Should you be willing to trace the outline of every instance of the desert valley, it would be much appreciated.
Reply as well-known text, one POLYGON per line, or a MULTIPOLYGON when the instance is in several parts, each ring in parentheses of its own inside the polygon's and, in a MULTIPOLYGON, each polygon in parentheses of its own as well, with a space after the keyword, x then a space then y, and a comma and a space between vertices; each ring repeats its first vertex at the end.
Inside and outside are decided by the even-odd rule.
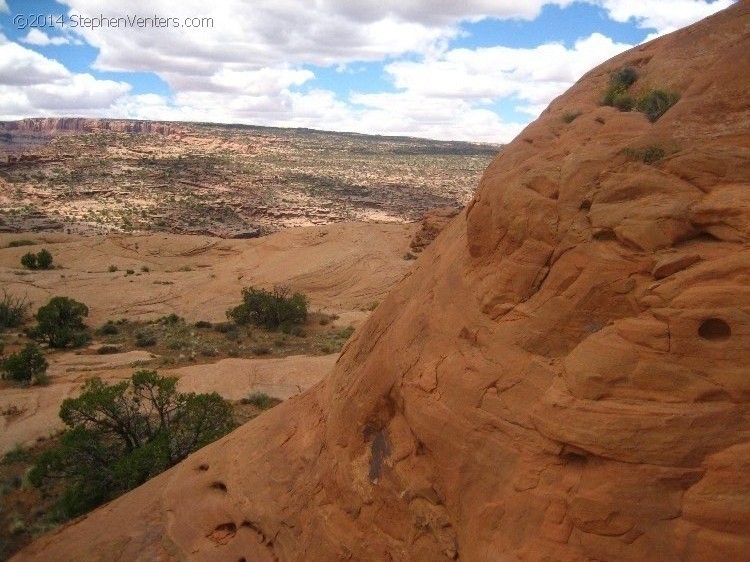
MULTIPOLYGON (((750 77, 750 2, 745 0, 697 23, 624 52, 587 73, 506 146, 247 126, 73 118, 39 118, 0 123, 0 280, 6 304, 22 315, 0 332, 7 381, 0 382, 1 559, 26 560, 377 561, 742 561, 750 551, 750 77), (64 461, 48 453, 61 443, 91 456, 101 453, 70 420, 96 411, 117 435, 127 414, 150 428, 166 410, 136 401, 135 407, 82 400, 95 377, 114 387, 140 369, 174 377, 184 407, 212 394, 227 423, 176 458, 161 434, 113 472, 113 480, 133 478, 133 485, 97 498, 93 512, 59 498, 82 498, 63 490, 64 461), (86 304, 85 327, 73 327, 61 346, 44 330, 45 304, 58 295, 86 304), (46 364, 33 385, 14 382, 8 357, 33 347, 46 364), (173 460, 153 475, 147 463, 165 453, 173 460), (276 296, 272 319, 262 308, 276 296)), ((212 419, 201 419, 189 428, 211 426, 212 419)))

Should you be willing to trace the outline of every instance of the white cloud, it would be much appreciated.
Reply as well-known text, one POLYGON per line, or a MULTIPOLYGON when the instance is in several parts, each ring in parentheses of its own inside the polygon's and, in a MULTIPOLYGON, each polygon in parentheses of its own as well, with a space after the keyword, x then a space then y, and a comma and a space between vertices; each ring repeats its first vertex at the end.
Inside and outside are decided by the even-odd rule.
POLYGON ((20 39, 21 42, 37 46, 44 46, 55 45, 57 46, 71 43, 70 39, 58 36, 56 37, 51 37, 38 29, 34 28, 29 31, 26 37, 20 39))
POLYGON ((130 90, 129 84, 107 80, 98 80, 89 74, 73 73, 57 61, 48 58, 9 40, 0 33, 0 119, 13 119, 41 115, 60 115, 93 111, 109 107, 130 90))
POLYGON ((597 32, 587 38, 577 41, 571 50, 560 44, 547 44, 531 49, 515 49, 504 47, 495 47, 472 50, 460 49, 448 51, 440 59, 417 62, 396 62, 386 66, 386 71, 392 76, 396 87, 425 97, 470 100, 496 100, 502 98, 515 98, 529 103, 518 109, 535 116, 553 99, 569 87, 590 68, 631 47, 630 45, 616 43, 597 32))
POLYGON ((648 2, 639 2, 631 0, 593 0, 593 3, 600 5, 607 10, 610 18, 618 22, 635 21, 641 28, 657 30, 651 37, 667 33, 698 21, 732 5, 736 0, 715 0, 711 2, 703 0, 663 0, 648 2))
POLYGON ((0 12, 8 13, 10 11, 8 6, 6 2, 6 0, 0 0, 0 12))

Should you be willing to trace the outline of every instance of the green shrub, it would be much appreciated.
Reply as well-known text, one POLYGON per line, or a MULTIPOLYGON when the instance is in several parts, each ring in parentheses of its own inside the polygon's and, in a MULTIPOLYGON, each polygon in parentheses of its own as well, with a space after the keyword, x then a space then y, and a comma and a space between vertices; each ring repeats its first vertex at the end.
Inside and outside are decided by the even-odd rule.
POLYGON ((25 320, 27 312, 31 305, 25 298, 18 298, 14 297, 3 290, 3 297, 0 301, 0 329, 20 326, 25 320))
POLYGON ((601 104, 615 107, 623 111, 629 111, 633 109, 635 103, 632 96, 627 92, 631 85, 636 82, 638 75, 636 70, 631 67, 624 67, 610 75, 610 84, 603 97, 601 104))
POLYGON ((220 333, 225 334, 231 331, 236 331, 236 327, 232 323, 228 322, 218 323, 213 325, 214 330, 220 333))
POLYGON ((336 337, 340 339, 347 340, 351 337, 355 330, 354 326, 350 326, 341 329, 336 333, 336 337))
POLYGON ((680 99, 679 94, 659 89, 653 89, 641 93, 635 103, 636 109, 645 114, 649 121, 655 122, 680 99))
POLYGON ((120 349, 118 346, 112 345, 103 345, 97 349, 97 354, 103 355, 119 353, 120 349))
POLYGON ((29 252, 25 254, 21 257, 21 263, 25 268, 33 270, 40 269, 50 269, 52 266, 53 258, 50 252, 45 249, 43 249, 36 254, 29 252))
POLYGON ((37 260, 37 267, 40 269, 50 269, 52 266, 53 258, 50 252, 43 248, 36 256, 37 260))
POLYGON ((629 147, 624 150, 624 153, 629 157, 643 162, 647 164, 651 164, 663 158, 666 154, 665 150, 657 146, 650 146, 642 150, 634 149, 629 147))
POLYGON ((13 248, 18 247, 35 245, 35 242, 31 240, 27 239, 21 239, 17 240, 9 241, 8 248, 13 248))
POLYGON ((157 341, 156 336, 148 331, 137 331, 135 334, 135 340, 136 346, 141 347, 148 347, 156 345, 157 341))
POLYGON ((79 397, 65 399, 60 410, 60 417, 68 428, 62 435, 59 446, 43 454, 29 473, 29 481, 37 487, 49 478, 62 479, 65 488, 58 501, 58 508, 68 517, 79 515, 135 487, 184 459, 192 452, 221 437, 233 429, 231 406, 216 393, 208 394, 183 393, 177 392, 177 377, 160 377, 156 371, 138 371, 128 380, 109 385, 96 378, 87 380, 79 397))
POLYGON ((281 402, 279 399, 272 397, 265 393, 256 391, 252 393, 247 397, 241 400, 241 404, 250 404, 264 411, 273 407, 281 402))
POLYGON ((227 311, 227 317, 237 324, 242 325, 250 323, 270 329, 274 329, 285 323, 301 323, 307 319, 307 298, 301 293, 295 293, 290 296, 288 287, 277 286, 270 292, 263 289, 247 288, 242 289, 243 303, 227 311))
POLYGON ((562 118, 563 122, 567 124, 568 124, 572 123, 575 119, 582 115, 582 112, 578 111, 572 112, 568 111, 564 113, 563 112, 562 118))
POLYGON ((34 338, 49 342, 50 347, 62 348, 71 344, 75 346, 83 345, 89 339, 82 319, 89 314, 88 307, 84 304, 67 297, 53 297, 46 305, 40 308, 35 315, 38 324, 31 332, 34 338))
POLYGON ((49 381, 45 374, 48 367, 48 363, 37 345, 33 343, 25 344, 22 350, 5 358, 1 364, 3 371, 3 378, 16 382, 28 384, 32 382, 43 384, 49 381))
POLYGON ((112 321, 108 321, 108 322, 97 329, 95 333, 100 336, 107 335, 116 335, 120 332, 118 328, 112 321))
POLYGON ((20 261, 22 266, 28 269, 34 270, 38 268, 37 257, 35 253, 28 252, 22 256, 20 261))
POLYGON ((163 324, 169 326, 174 326, 184 322, 184 319, 175 313, 172 313, 168 315, 163 317, 159 321, 163 324))
POLYGON ((208 321, 206 321, 200 320, 195 323, 195 327, 201 329, 208 329, 212 328, 212 323, 208 321))

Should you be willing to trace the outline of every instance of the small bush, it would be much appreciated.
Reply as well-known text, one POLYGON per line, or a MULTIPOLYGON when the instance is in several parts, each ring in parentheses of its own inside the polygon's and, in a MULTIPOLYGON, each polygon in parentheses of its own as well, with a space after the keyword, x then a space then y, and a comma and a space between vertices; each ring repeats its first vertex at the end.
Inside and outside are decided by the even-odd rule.
POLYGON ((653 89, 641 93, 635 103, 636 109, 645 114, 649 121, 655 122, 681 98, 676 93, 658 89, 653 89))
POLYGON ((8 248, 13 248, 18 247, 35 245, 35 242, 31 240, 27 239, 21 239, 17 240, 14 240, 10 242, 9 241, 8 248))
POLYGON ((298 326, 294 326, 290 331, 290 334, 296 337, 301 338, 305 338, 307 334, 306 333, 304 329, 298 326))
POLYGON ((568 124, 572 123, 575 119, 582 115, 582 112, 578 111, 572 112, 567 112, 563 113, 562 118, 563 122, 567 124, 568 124))
POLYGON ((144 273, 148 273, 150 270, 150 268, 146 265, 142 265, 140 269, 140 271, 144 273))
POLYGON ((329 324, 330 320, 328 316, 324 316, 320 318, 319 323, 322 326, 329 324))
POLYGON ((212 328, 212 323, 208 321, 206 321, 200 320, 195 323, 195 327, 201 329, 208 329, 212 328))
POLYGON ((43 248, 41 251, 35 254, 30 252, 24 254, 21 258, 21 263, 25 268, 33 270, 40 269, 51 269, 53 258, 50 252, 43 248))
POLYGON ((96 330, 95 334, 100 336, 107 335, 116 335, 119 333, 119 329, 111 320, 96 330))
POLYGON ((183 318, 174 313, 168 315, 161 318, 160 322, 168 326, 174 326, 183 322, 185 322, 183 318))
POLYGON ((108 271, 111 273, 118 271, 118 267, 116 265, 112 264, 110 266, 109 264, 108 271))
POLYGON ((156 337, 151 333, 147 331, 137 331, 135 334, 135 340, 136 346, 141 347, 148 347, 156 345, 157 341, 156 337))
POLYGON ((37 260, 37 267, 40 269, 50 269, 52 266, 53 258, 50 252, 43 248, 36 256, 37 260))
POLYGON ((48 382, 46 374, 48 363, 37 345, 29 342, 20 352, 11 355, 2 361, 3 378, 16 382, 28 384, 32 381, 41 384, 48 382))
POLYGON ((0 301, 0 329, 20 326, 26 317, 27 312, 31 305, 25 298, 18 298, 14 297, 3 290, 3 297, 0 301))
POLYGON ((252 352, 256 355, 260 356, 265 355, 267 355, 271 353, 271 351, 269 347, 262 345, 258 346, 256 346, 252 348, 252 352))
POLYGON ((214 330, 220 333, 225 334, 228 332, 236 330, 235 326, 231 323, 227 322, 218 323, 213 326, 214 330))
POLYGON ((208 357, 215 357, 219 355, 219 353, 217 349, 212 347, 203 347, 200 351, 201 355, 208 357))
POLYGON ((307 298, 301 293, 295 293, 290 296, 288 287, 277 286, 270 292, 263 289, 247 288, 242 289, 243 303, 227 311, 227 317, 237 324, 242 325, 250 323, 270 329, 278 328, 284 324, 301 323, 307 319, 307 298))
POLYGON ((29 252, 21 256, 21 265, 26 268, 33 270, 38 269, 37 258, 36 254, 29 252))
POLYGON ((355 330, 354 326, 349 326, 340 330, 336 333, 336 337, 340 339, 347 340, 351 337, 355 330))
POLYGON ((112 345, 103 345, 97 349, 97 354, 102 355, 119 353, 120 349, 118 346, 112 345))
POLYGON ((623 111, 629 111, 633 109, 635 103, 632 96, 627 92, 631 85, 636 82, 638 75, 636 70, 631 67, 624 67, 610 75, 610 84, 603 97, 601 104, 615 107, 623 111))
POLYGON ((417 258, 418 257, 410 252, 408 252, 403 255, 403 259, 408 261, 411 260, 416 260, 417 258))
POLYGON ((633 159, 639 160, 646 164, 651 164, 663 158, 666 154, 665 150, 656 146, 650 146, 642 150, 634 149, 629 147, 624 150, 624 153, 629 157, 633 159))
POLYGON ((182 349, 186 346, 185 342, 179 339, 170 339, 166 344, 166 348, 173 350, 178 350, 182 349))
POLYGON ((241 400, 241 404, 249 404, 254 406, 263 411, 267 410, 275 406, 281 402, 279 399, 269 396, 268 394, 256 391, 252 393, 247 397, 241 400))
POLYGON ((126 275, 132 275, 136 272, 132 269, 127 269, 126 271, 126 275))

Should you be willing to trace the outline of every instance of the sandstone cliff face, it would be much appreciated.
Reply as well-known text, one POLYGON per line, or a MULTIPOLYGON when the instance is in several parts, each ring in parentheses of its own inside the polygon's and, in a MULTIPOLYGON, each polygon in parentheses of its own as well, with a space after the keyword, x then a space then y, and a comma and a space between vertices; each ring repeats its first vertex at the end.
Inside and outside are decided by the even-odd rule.
POLYGON ((81 521, 30 546, 17 559, 100 560, 556 560, 743 560, 750 551, 750 62, 750 3, 745 1, 701 23, 624 54, 589 73, 500 154, 486 172, 474 200, 422 254, 414 269, 349 343, 334 372, 324 382, 189 458, 186 462, 81 521), (611 71, 634 65, 641 75, 635 89, 647 85, 681 92, 681 100, 656 122, 597 104, 611 71), (663 147, 666 155, 650 165, 627 155, 651 146, 663 147), (562 114, 579 111, 582 115, 567 124, 562 114))
POLYGON ((183 128, 177 124, 146 121, 115 119, 117 120, 70 117, 72 118, 62 117, 58 118, 30 118, 17 121, 0 122, 0 132, 23 136, 51 136, 62 133, 79 133, 103 131, 126 133, 136 133, 169 135, 182 132, 183 128))

